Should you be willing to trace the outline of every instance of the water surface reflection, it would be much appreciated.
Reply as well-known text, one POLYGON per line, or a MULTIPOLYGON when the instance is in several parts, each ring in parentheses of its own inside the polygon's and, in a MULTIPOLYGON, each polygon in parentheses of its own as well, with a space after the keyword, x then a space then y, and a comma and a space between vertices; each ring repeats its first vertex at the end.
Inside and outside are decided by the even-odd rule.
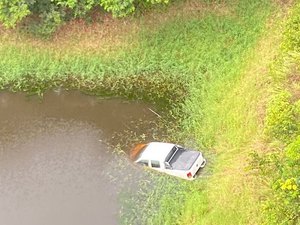
MULTIPOLYGON (((149 120, 155 120, 155 116, 145 104, 112 100, 99 100, 90 96, 85 96, 77 92, 47 93, 42 101, 35 97, 27 98, 22 94, 14 94, 4 92, 0 94, 0 224, 11 225, 82 225, 117 224, 119 208, 117 197, 118 187, 117 182, 110 182, 109 167, 113 164, 115 156, 109 150, 106 143, 110 141, 114 133, 121 132, 125 129, 131 129, 134 121, 149 120)), ((126 176, 126 173, 120 171, 120 176, 126 176)))

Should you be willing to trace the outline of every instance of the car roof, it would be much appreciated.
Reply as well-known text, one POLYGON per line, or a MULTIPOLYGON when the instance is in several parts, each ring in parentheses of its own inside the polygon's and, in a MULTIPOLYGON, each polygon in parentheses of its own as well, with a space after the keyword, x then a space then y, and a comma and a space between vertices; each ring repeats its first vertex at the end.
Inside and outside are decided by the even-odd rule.
POLYGON ((147 160, 157 160, 161 162, 164 162, 167 156, 175 145, 175 144, 159 142, 151 142, 147 144, 147 146, 141 154, 138 160, 142 159, 147 160))

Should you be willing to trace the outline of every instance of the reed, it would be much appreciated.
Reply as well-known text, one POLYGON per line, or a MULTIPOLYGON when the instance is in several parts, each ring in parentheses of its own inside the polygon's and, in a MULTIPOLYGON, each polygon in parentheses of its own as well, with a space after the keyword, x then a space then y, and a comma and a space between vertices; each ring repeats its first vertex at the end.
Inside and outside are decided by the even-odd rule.
MULTIPOLYGON (((143 217, 140 221, 150 224, 181 224, 257 224, 260 217, 252 217, 258 210, 258 204, 252 204, 253 187, 243 183, 242 187, 246 187, 245 191, 239 190, 238 195, 233 195, 233 188, 244 182, 245 173, 231 167, 233 161, 241 159, 250 140, 254 138, 260 125, 258 117, 251 117, 250 113, 256 110, 257 105, 253 104, 261 95, 256 95, 258 90, 251 79, 244 79, 248 63, 253 60, 253 50, 266 28, 267 19, 276 12, 273 1, 269 0, 206 1, 186 1, 184 6, 189 13, 170 13, 168 9, 158 10, 157 22, 153 18, 149 22, 146 14, 131 20, 138 20, 138 35, 133 31, 126 34, 125 43, 117 48, 106 47, 105 50, 85 49, 78 50, 76 46, 60 48, 46 43, 39 43, 35 46, 34 41, 21 37, 9 42, 5 36, 1 37, 0 52, 0 88, 35 93, 42 95, 45 90, 61 86, 70 89, 77 89, 97 95, 122 97, 134 99, 142 99, 161 106, 168 121, 164 126, 169 129, 169 140, 185 143, 193 143, 193 147, 206 149, 205 154, 209 160, 206 177, 192 183, 169 180, 165 178, 158 179, 152 192, 145 191, 142 200, 148 204, 138 204, 135 209, 133 201, 128 203, 137 213, 139 206, 143 217), (224 170, 231 171, 235 176, 225 174, 228 178, 222 176, 224 170), (151 27, 152 21, 155 26, 151 27), (18 40, 22 40, 21 45, 18 40)), ((130 216, 122 219, 125 224, 134 224, 130 216)), ((258 72, 254 71, 250 76, 258 72)))

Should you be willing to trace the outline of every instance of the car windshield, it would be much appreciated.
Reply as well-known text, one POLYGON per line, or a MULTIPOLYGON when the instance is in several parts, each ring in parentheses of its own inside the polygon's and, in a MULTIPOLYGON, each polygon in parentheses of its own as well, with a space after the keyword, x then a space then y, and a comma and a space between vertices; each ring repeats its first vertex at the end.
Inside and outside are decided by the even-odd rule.
POLYGON ((165 162, 169 163, 170 165, 170 162, 175 155, 179 148, 179 147, 175 145, 171 150, 167 156, 165 160, 165 162))

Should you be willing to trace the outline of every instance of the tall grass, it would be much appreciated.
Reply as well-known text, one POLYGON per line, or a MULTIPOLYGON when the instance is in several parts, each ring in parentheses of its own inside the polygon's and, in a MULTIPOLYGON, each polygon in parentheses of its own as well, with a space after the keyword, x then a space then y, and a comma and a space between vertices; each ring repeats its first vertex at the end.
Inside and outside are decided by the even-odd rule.
MULTIPOLYGON (((70 76, 80 79, 89 80, 103 80, 108 77, 116 82, 112 88, 131 89, 129 83, 125 88, 123 83, 117 80, 126 77, 137 77, 144 80, 151 80, 160 79, 164 82, 168 81, 169 85, 177 87, 185 92, 190 93, 194 86, 203 85, 203 81, 222 74, 215 70, 224 70, 225 65, 230 66, 240 54, 247 47, 257 33, 256 29, 263 24, 257 21, 263 20, 256 11, 267 6, 263 0, 251 2, 243 1, 239 4, 245 7, 244 11, 234 4, 227 5, 236 9, 236 15, 231 14, 222 16, 208 13, 204 18, 182 18, 178 16, 154 31, 147 29, 141 32, 137 47, 128 49, 124 48, 109 54, 104 54, 95 52, 77 53, 68 50, 44 49, 30 45, 8 44, 3 43, 0 48, 0 66, 1 86, 10 84, 22 88, 23 77, 31 76, 45 83, 49 80, 56 80, 56 85, 59 85, 59 80, 63 81, 70 76), (256 20, 252 22, 252 15, 256 13, 256 20), (256 24, 255 27, 248 27, 249 23, 256 24), (192 84, 196 79, 199 83, 192 84), (257 9, 250 9, 257 5, 257 9), (247 31, 253 33, 248 36, 247 31)), ((159 87, 154 91, 144 90, 144 92, 160 94, 163 88, 159 87)), ((163 83, 159 80, 156 84, 163 83)), ((180 92, 177 97, 184 93, 180 92)))
POLYGON ((271 96, 267 104, 264 128, 264 132, 266 136, 265 142, 269 149, 269 152, 258 152, 254 157, 254 167, 265 181, 266 187, 265 198, 262 204, 262 209, 265 215, 264 224, 277 224, 292 225, 300 223, 300 217, 299 213, 300 209, 300 153, 299 149, 300 122, 299 93, 300 87, 299 83, 300 69, 300 45, 299 38, 300 16, 300 1, 295 1, 293 6, 288 13, 288 17, 282 25, 283 31, 282 38, 276 59, 272 63, 269 71, 270 81, 272 85, 271 96))
MULTIPOLYGON (((48 48, 42 49, 28 45, 2 41, 0 48, 0 87, 41 93, 46 89, 58 86, 65 86, 69 88, 77 88, 97 94, 140 98, 167 106, 169 115, 177 120, 175 124, 165 124, 171 127, 177 124, 177 131, 169 139, 187 142, 194 139, 197 147, 218 148, 218 150, 205 151, 210 160, 213 153, 217 153, 214 167, 208 170, 215 172, 212 178, 199 180, 191 184, 185 185, 177 192, 172 193, 175 199, 180 199, 181 202, 170 201, 171 195, 167 198, 158 194, 160 189, 172 190, 176 186, 176 182, 158 182, 154 200, 159 209, 154 215, 149 212, 144 215, 148 224, 247 224, 256 205, 249 206, 249 201, 243 201, 243 197, 250 195, 251 187, 245 190, 246 194, 229 194, 244 175, 232 170, 238 179, 230 179, 234 176, 223 177, 222 170, 240 157, 239 152, 250 139, 258 125, 255 121, 258 118, 249 118, 248 108, 256 98, 246 99, 246 94, 237 87, 243 87, 253 95, 257 90, 251 80, 241 80, 250 52, 265 28, 266 21, 273 9, 272 0, 241 0, 237 1, 203 1, 202 6, 222 6, 221 12, 207 10, 203 13, 190 15, 177 15, 152 29, 145 25, 133 40, 137 45, 122 48, 115 52, 108 53, 83 51, 61 50, 48 48), (242 129, 248 124, 252 129, 242 129), (243 81, 250 83, 249 87, 243 81), (221 188, 211 188, 215 185, 221 188)), ((257 222, 253 217, 251 222, 257 222)))
MULTIPOLYGON (((257 114, 257 108, 260 98, 265 95, 266 87, 259 89, 267 81, 263 78, 259 80, 257 71, 251 70, 252 74, 245 74, 241 72, 247 67, 247 62, 253 58, 251 48, 256 45, 257 41, 265 27, 266 20, 272 8, 272 3, 265 1, 257 1, 247 2, 241 1, 238 5, 227 5, 234 8, 235 12, 225 15, 208 14, 207 17, 173 21, 165 25, 158 30, 143 36, 142 50, 151 63, 145 68, 149 71, 160 70, 165 74, 172 73, 185 81, 188 93, 183 106, 184 118, 183 124, 184 138, 196 140, 198 145, 207 147, 216 148, 217 158, 213 169, 214 173, 213 177, 207 181, 203 180, 197 181, 191 187, 187 188, 185 202, 169 204, 166 212, 162 203, 161 214, 152 216, 154 222, 158 216, 174 219, 155 224, 248 224, 259 223, 259 205, 255 196, 255 183, 246 184, 250 179, 243 179, 246 175, 245 168, 249 145, 259 132, 260 120, 257 114), (173 213, 182 215, 179 219, 173 213), (201 190, 204 185, 205 191, 201 190)), ((254 61, 258 64, 262 63, 262 68, 267 67, 272 55, 268 56, 269 51, 264 48, 264 54, 258 57, 266 57, 266 60, 254 61)), ((273 33, 269 40, 274 38, 273 33)))
MULTIPOLYGON (((259 132, 260 120, 257 114, 257 103, 265 94, 266 89, 259 87, 267 81, 263 78, 259 80, 257 71, 251 70, 252 74, 243 74, 249 60, 253 60, 251 48, 256 45, 257 41, 265 27, 266 20, 272 8, 272 3, 265 1, 254 1, 248 2, 240 1, 238 5, 228 5, 235 8, 235 12, 228 15, 219 15, 209 14, 204 18, 198 19, 179 20, 168 24, 159 30, 144 44, 147 54, 159 60, 155 66, 164 71, 174 74, 182 74, 187 84, 188 95, 183 106, 184 114, 183 128, 185 132, 185 138, 196 140, 199 146, 204 146, 216 149, 217 157, 213 170, 215 175, 206 184, 201 181, 195 182, 192 188, 186 191, 185 204, 173 204, 169 206, 177 212, 180 207, 182 216, 179 221, 175 219, 169 224, 248 224, 259 223, 259 205, 255 196, 255 183, 246 183, 252 179, 243 179, 248 174, 244 170, 247 163, 245 159, 249 153, 250 144, 259 132), (201 191, 201 186, 207 186, 206 191, 201 191), (147 52, 150 44, 152 50, 147 52), (247 75, 251 78, 243 77, 247 75)), ((267 60, 254 61, 258 64, 262 63, 262 68, 267 67, 272 55, 268 56, 269 50, 263 49, 266 54, 259 57, 267 57, 267 60)), ((167 213, 171 215, 172 210, 167 213)), ((273 33, 270 39, 274 38, 273 33)))

